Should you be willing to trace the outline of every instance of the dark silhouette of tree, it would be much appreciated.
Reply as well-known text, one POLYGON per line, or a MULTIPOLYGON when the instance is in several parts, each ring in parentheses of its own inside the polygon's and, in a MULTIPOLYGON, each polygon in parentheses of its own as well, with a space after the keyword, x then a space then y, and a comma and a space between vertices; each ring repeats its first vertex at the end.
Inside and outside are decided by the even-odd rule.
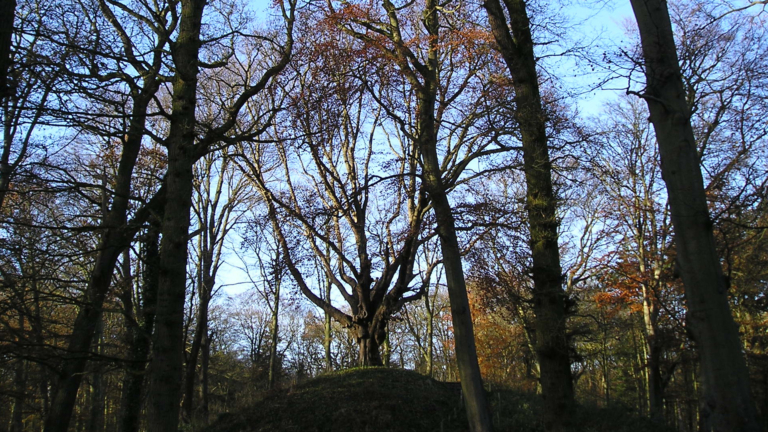
POLYGON ((705 389, 702 411, 703 423, 717 431, 761 431, 750 389, 749 378, 739 339, 738 330, 730 311, 726 283, 716 248, 711 220, 706 199, 699 157, 691 121, 691 111, 687 102, 669 12, 665 1, 653 0, 633 0, 632 4, 640 33, 647 86, 638 95, 647 102, 660 150, 662 174, 666 184, 675 236, 678 268, 685 287, 688 310, 687 318, 689 327, 701 354, 701 363, 705 389))

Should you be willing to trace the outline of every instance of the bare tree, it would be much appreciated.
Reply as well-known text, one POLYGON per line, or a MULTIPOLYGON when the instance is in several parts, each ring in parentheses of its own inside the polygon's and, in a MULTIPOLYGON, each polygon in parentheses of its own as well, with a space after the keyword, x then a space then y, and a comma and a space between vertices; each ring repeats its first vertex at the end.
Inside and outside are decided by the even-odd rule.
POLYGON ((345 78, 355 72, 336 62, 327 69, 310 71, 301 78, 301 86, 293 97, 292 120, 302 136, 293 143, 281 140, 271 153, 264 144, 251 145, 240 163, 266 203, 267 212, 282 249, 282 254, 289 271, 305 296, 345 326, 353 328, 359 344, 359 358, 362 365, 378 365, 382 363, 379 348, 385 340, 387 320, 406 302, 418 299, 422 293, 411 285, 416 252, 422 241, 422 225, 428 201, 417 185, 414 158, 407 156, 416 150, 403 141, 393 140, 389 143, 396 159, 392 163, 375 155, 379 144, 375 137, 380 127, 380 111, 369 112, 366 106, 366 93, 359 78, 345 78), (327 280, 342 295, 352 314, 345 313, 331 302, 329 296, 311 289, 300 262, 302 253, 314 254, 320 265, 320 273, 316 277, 327 280), (383 176, 373 172, 373 164, 390 165, 395 169, 383 176), (384 189, 390 194, 387 200, 376 199, 384 189), (305 249, 295 243, 302 236, 307 241, 305 249))
POLYGON ((495 40, 511 74, 515 91, 515 116, 520 127, 527 191, 526 199, 532 256, 533 300, 536 322, 536 351, 539 359, 540 377, 545 407, 544 419, 547 430, 560 431, 567 428, 574 401, 574 396, 566 331, 566 306, 558 241, 558 225, 555 192, 552 183, 552 169, 548 146, 547 119, 540 94, 531 24, 525 0, 505 0, 506 15, 498 0, 491 0, 484 3, 495 40))
POLYGON ((700 350, 705 389, 702 413, 706 422, 716 431, 761 431, 749 386, 749 377, 741 349, 737 327, 730 312, 726 285, 717 253, 691 119, 691 112, 686 100, 671 22, 666 2, 653 0, 631 0, 639 30, 645 63, 646 87, 639 95, 647 102, 659 145, 663 176, 666 183, 675 235, 679 268, 685 286, 688 309, 688 324, 700 350))
MULTIPOLYGON (((287 64, 291 56, 295 2, 277 4, 286 27, 283 40, 263 38, 265 45, 274 50, 263 58, 247 58, 244 64, 238 63, 234 45, 221 61, 232 60, 229 77, 239 79, 238 91, 221 94, 220 113, 208 127, 202 136, 198 136, 198 120, 196 114, 201 49, 204 41, 201 34, 206 0, 181 0, 178 35, 172 46, 172 56, 175 64, 168 136, 164 143, 168 152, 168 167, 166 176, 167 198, 164 206, 160 258, 160 274, 156 326, 153 344, 153 362, 150 371, 150 400, 148 412, 148 431, 153 432, 173 430, 178 426, 181 389, 179 378, 182 372, 184 349, 183 331, 188 241, 194 179, 193 167, 197 160, 209 152, 215 143, 236 141, 236 137, 260 134, 259 125, 243 130, 238 123, 241 110, 255 96, 263 91, 272 80, 287 64), (265 62, 264 69, 252 70, 260 60, 265 62)), ((240 29, 233 25, 232 34, 238 34, 240 29)), ((224 16, 225 23, 238 23, 229 21, 230 16, 224 16)), ((221 39, 213 35, 213 42, 221 39)))

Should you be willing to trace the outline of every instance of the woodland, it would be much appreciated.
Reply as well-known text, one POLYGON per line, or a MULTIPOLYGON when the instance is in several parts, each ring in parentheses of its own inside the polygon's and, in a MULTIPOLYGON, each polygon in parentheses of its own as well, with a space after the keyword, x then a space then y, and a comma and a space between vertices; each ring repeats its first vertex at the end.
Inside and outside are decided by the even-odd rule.
MULTIPOLYGON (((743 0, 549 0, 275 0, 264 4, 243 0, 2 0, 0 11, 0 90, 3 136, 0 158, 0 432, 199 431, 269 396, 355 368, 405 369, 456 386, 470 432, 529 429, 500 425, 493 391, 500 389, 535 399, 537 431, 571 431, 585 414, 609 409, 652 430, 726 432, 768 430, 768 2, 743 0), (600 27, 619 7, 632 8, 619 33, 600 27)), ((363 395, 388 390, 348 378, 343 384, 363 395)), ((422 391, 416 375, 403 375, 404 388, 422 391)), ((334 393, 311 406, 334 411, 334 393)), ((357 407, 371 417, 377 404, 357 407)), ((422 430, 444 430, 442 421, 422 430)))

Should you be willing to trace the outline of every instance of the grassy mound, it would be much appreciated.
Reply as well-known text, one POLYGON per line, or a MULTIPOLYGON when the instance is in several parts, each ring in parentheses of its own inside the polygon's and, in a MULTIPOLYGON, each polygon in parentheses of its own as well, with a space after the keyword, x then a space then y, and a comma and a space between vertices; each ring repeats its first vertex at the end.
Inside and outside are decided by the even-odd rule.
MULTIPOLYGON (((223 415, 203 432, 334 432, 338 431, 415 432, 465 432, 468 428, 459 385, 455 383, 442 383, 411 371, 381 368, 368 368, 343 371, 319 377, 296 387, 275 392, 243 411, 223 415)), ((488 398, 492 405, 494 429, 498 431, 535 432, 545 431, 540 421, 540 401, 538 396, 503 390, 491 393, 488 398)), ((572 419, 572 432, 636 432, 652 430, 662 432, 665 428, 652 424, 649 420, 632 416, 627 410, 580 407, 572 419)))
POLYGON ((296 387, 272 394, 245 411, 223 415, 204 432, 242 432, 291 431, 314 432, 349 431, 390 431, 394 432, 429 431, 457 432, 468 430, 458 385, 439 382, 414 372, 394 369, 378 368, 348 370, 319 377, 296 387))

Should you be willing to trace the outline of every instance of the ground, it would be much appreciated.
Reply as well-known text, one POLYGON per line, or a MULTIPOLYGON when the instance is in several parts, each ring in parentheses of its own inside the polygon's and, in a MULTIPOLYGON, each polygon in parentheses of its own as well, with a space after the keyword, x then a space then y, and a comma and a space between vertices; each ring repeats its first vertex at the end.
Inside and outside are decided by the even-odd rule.
MULTIPOLYGON (((203 432, 334 432, 338 431, 373 432, 464 432, 468 430, 460 388, 457 383, 443 383, 411 371, 382 368, 366 368, 349 370, 325 375, 294 387, 273 392, 247 409, 238 412, 223 414, 203 432)), ((488 394, 494 410, 493 420, 496 431, 534 432, 544 431, 538 420, 538 396, 502 390, 488 394)), ((661 428, 622 410, 610 410, 581 407, 575 418, 574 432, 628 432, 652 430, 662 432, 661 428)))

